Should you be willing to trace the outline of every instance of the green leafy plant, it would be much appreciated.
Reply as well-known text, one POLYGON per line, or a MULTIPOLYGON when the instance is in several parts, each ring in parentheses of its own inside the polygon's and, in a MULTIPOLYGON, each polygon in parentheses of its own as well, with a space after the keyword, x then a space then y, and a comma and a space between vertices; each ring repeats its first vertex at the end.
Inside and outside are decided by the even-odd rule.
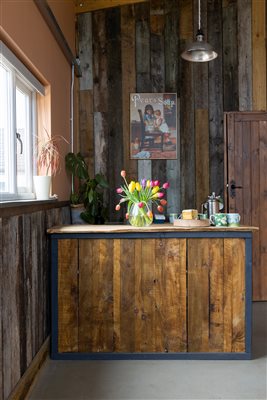
POLYGON ((68 153, 65 158, 66 171, 70 173, 72 177, 72 186, 70 200, 72 204, 78 204, 83 203, 85 210, 80 215, 85 222, 92 224, 104 223, 108 218, 108 210, 104 203, 104 190, 109 187, 105 177, 101 174, 96 174, 94 178, 89 178, 88 167, 83 157, 80 152, 76 154, 72 153, 68 153), (75 178, 79 181, 75 182, 75 178), (76 185, 77 189, 75 189, 75 183, 76 185))

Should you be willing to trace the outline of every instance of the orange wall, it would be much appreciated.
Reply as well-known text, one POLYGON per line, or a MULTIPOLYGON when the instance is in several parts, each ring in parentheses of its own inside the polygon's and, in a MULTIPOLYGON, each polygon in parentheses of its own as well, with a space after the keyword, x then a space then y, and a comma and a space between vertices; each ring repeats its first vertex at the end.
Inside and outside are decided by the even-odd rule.
MULTIPOLYGON (((4 41, 39 79, 47 86, 48 100, 42 103, 50 105, 50 109, 41 122, 48 131, 55 135, 60 135, 65 136, 68 141, 70 141, 70 101, 71 79, 71 67, 66 59, 43 18, 33 0, 0 0, 0 39, 4 41)), ((48 2, 74 55, 75 55, 75 17, 74 2, 71 0, 49 0, 48 2)), ((69 151, 69 145, 62 143, 61 147, 63 159, 62 160, 62 168, 59 174, 53 180, 53 188, 52 192, 57 194, 60 200, 65 200, 69 199, 70 190, 69 177, 66 176, 64 165, 64 154, 69 151)))

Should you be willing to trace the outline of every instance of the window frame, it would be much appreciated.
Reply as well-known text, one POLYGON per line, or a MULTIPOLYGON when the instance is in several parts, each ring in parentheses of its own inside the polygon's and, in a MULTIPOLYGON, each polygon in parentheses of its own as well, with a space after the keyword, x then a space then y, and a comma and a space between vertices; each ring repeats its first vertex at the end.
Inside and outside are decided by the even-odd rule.
POLYGON ((0 191, 0 204, 7 201, 34 200, 35 196, 33 192, 33 174, 36 170, 34 163, 34 151, 36 138, 34 133, 37 132, 37 92, 43 96, 45 93, 45 88, 15 55, 6 47, 4 43, 0 41, 0 62, 9 73, 7 92, 8 103, 7 110, 7 132, 10 137, 6 139, 8 142, 8 148, 9 154, 7 158, 8 168, 7 166, 8 187, 8 191, 0 191), (26 152, 24 159, 25 163, 25 176, 24 181, 30 183, 24 187, 19 187, 17 165, 17 113, 16 94, 17 90, 21 91, 25 98, 27 112, 25 137, 23 147, 26 152))

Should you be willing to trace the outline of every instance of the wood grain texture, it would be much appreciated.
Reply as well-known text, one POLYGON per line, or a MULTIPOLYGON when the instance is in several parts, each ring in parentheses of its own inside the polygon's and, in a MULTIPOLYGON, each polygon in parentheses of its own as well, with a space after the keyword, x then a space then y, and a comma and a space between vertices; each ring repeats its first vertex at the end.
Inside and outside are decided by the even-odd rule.
POLYGON ((122 118, 123 140, 123 169, 126 170, 129 176, 134 176, 137 178, 138 174, 137 167, 137 160, 130 160, 130 93, 136 92, 136 73, 135 60, 136 56, 135 45, 135 21, 134 8, 131 6, 126 6, 121 9, 121 51, 122 73, 122 118))
POLYGON ((245 244, 243 239, 210 239, 208 242, 203 239, 188 239, 188 351, 213 352, 245 352, 245 346, 245 265, 244 260, 245 252, 245 244))
POLYGON ((238 82, 239 104, 239 111, 247 111, 252 110, 252 50, 251 27, 252 24, 251 19, 251 0, 237 0, 238 29, 238 40, 237 44, 238 50, 238 82))
POLYGON ((236 186, 242 186, 242 188, 236 189, 236 195, 232 198, 229 191, 227 195, 229 212, 238 212, 241 216, 241 223, 259 226, 260 230, 253 235, 253 300, 263 300, 267 298, 267 294, 264 262, 266 243, 266 234, 264 226, 265 220, 266 199, 265 192, 266 188, 265 173, 266 146, 267 116, 266 112, 256 112, 240 113, 226 113, 226 120, 227 159, 228 167, 226 171, 228 182, 235 181, 236 186))
MULTIPOLYGON (((114 8, 106 12, 106 26, 108 42, 107 43, 108 80, 107 92, 108 94, 108 112, 107 116, 108 126, 108 166, 113 166, 107 169, 109 186, 113 190, 121 185, 121 180, 120 171, 124 169, 123 160, 123 140, 122 117, 122 87, 121 83, 122 75, 121 52, 121 36, 120 13, 120 8, 114 8)), ((117 201, 112 190, 110 191, 109 202, 108 200, 109 212, 109 217, 111 221, 115 221, 122 220, 122 210, 118 212, 115 208, 117 201)))
POLYGON ((78 41, 80 66, 82 72, 82 76, 79 80, 80 91, 87 90, 93 90, 93 74, 92 43, 92 13, 85 13, 87 14, 78 15, 77 20, 77 36, 78 34, 77 41, 78 41))
POLYGON ((123 6, 130 4, 133 4, 147 2, 150 0, 96 0, 98 1, 92 0, 85 0, 81 3, 80 1, 76 0, 75 1, 75 11, 77 14, 82 13, 86 13, 97 10, 101 10, 101 9, 114 7, 123 6))
MULTIPOLYGON (((81 90, 79 93, 79 150, 83 156, 88 166, 89 176, 94 176, 95 168, 99 171, 98 157, 95 157, 96 161, 94 163, 94 158, 95 150, 100 148, 97 145, 97 139, 94 143, 94 124, 93 101, 93 95, 92 90, 81 90)), ((99 133, 97 137, 101 136, 99 133)))
POLYGON ((253 110, 261 110, 263 111, 267 109, 267 79, 266 68, 267 64, 266 41, 266 18, 267 20, 266 11, 266 1, 260 0, 254 0, 251 5, 252 9, 252 71, 253 95, 252 93, 253 101, 253 110))
POLYGON ((208 180, 209 172, 209 122, 208 109, 195 109, 195 148, 196 170, 196 203, 198 207, 199 212, 201 212, 201 205, 206 199, 209 192, 209 178, 208 180))
POLYGON ((73 240, 65 239, 59 241, 58 246, 58 313, 59 317, 58 328, 58 348, 60 352, 78 351, 78 279, 77 275, 78 255, 78 240, 73 240))

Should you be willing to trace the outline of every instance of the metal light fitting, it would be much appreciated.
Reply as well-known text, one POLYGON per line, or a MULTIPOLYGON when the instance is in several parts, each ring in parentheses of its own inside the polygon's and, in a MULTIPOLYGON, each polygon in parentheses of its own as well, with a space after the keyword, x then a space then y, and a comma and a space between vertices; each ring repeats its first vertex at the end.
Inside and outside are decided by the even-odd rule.
POLYGON ((188 61, 193 62, 207 62, 212 60, 216 58, 218 55, 213 49, 211 45, 205 41, 204 40, 204 36, 203 32, 201 28, 201 12, 200 1, 202 0, 198 0, 198 29, 196 37, 196 41, 187 45, 184 51, 181 55, 182 58, 188 61))

